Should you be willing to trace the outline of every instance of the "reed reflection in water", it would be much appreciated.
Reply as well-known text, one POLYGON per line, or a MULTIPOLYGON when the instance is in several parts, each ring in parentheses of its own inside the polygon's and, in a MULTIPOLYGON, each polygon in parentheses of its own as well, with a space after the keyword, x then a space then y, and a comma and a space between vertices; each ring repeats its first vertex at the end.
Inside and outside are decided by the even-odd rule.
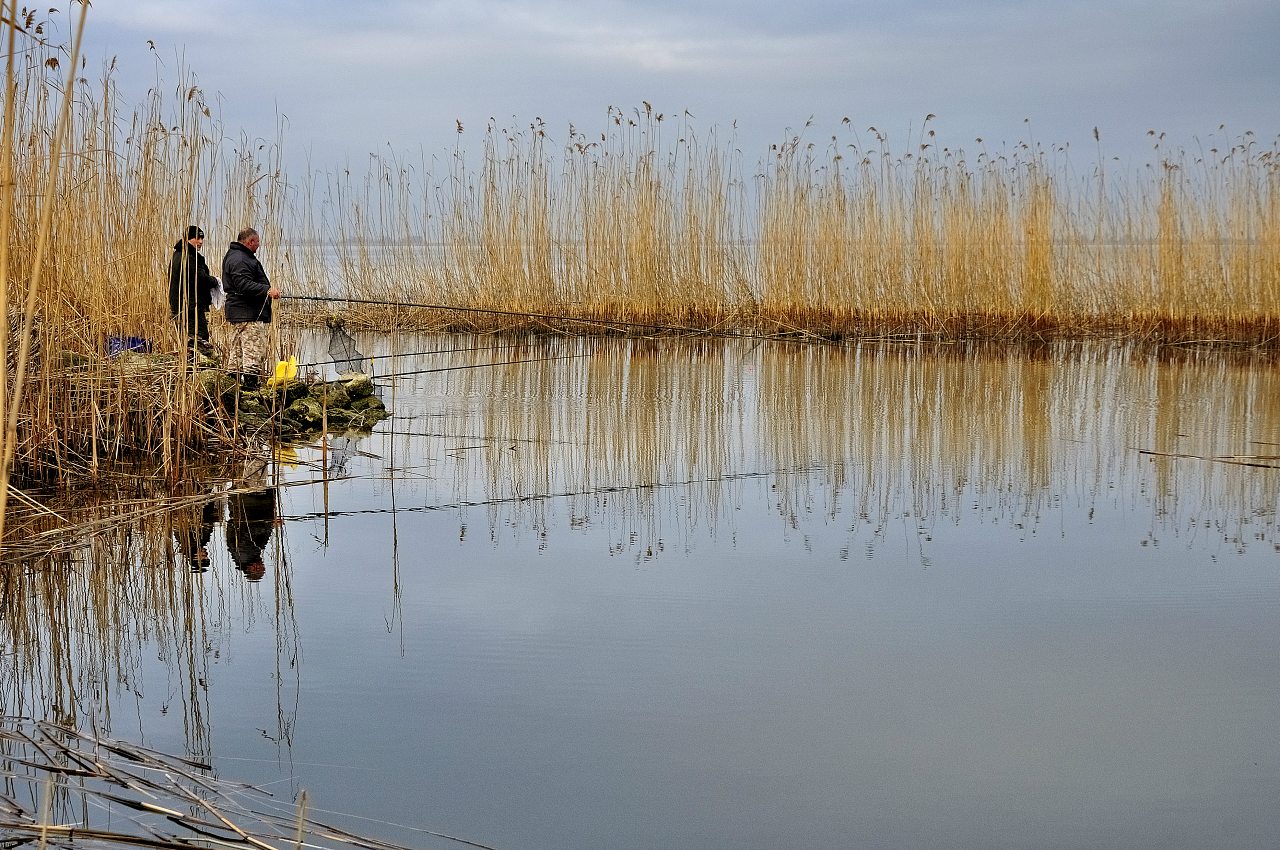
POLYGON ((0 666, 0 714, 83 723, 94 728, 135 727, 144 705, 159 715, 143 726, 144 733, 159 734, 192 758, 205 758, 213 751, 208 694, 216 666, 230 658, 237 632, 265 629, 274 636, 279 688, 274 735, 286 740, 292 728, 292 685, 299 659, 287 546, 275 523, 279 468, 269 449, 258 447, 248 458, 228 457, 224 464, 192 469, 183 494, 175 496, 162 470, 123 469, 99 491, 82 489, 50 494, 39 511, 18 512, 9 528, 15 532, 0 568, 0 635, 10 651, 0 666))
MULTIPOLYGON (((395 415, 370 436, 297 449, 296 465, 275 461, 280 517, 260 584, 234 571, 226 506, 205 544, 213 558, 194 612, 178 543, 104 548, 113 585, 154 562, 161 586, 126 613, 108 589, 77 589, 70 606, 116 606, 120 616, 175 623, 166 630, 111 632, 90 614, 65 631, 97 643, 65 676, 94 684, 105 651, 124 657, 129 703, 147 737, 209 751, 218 766, 250 780, 306 787, 318 805, 474 838, 498 847, 1055 846, 1259 846, 1279 837, 1280 749, 1272 733, 1280 718, 1280 589, 1275 538, 1280 435, 1275 365, 1258 357, 1099 344, 1031 348, 778 345, 744 341, 362 337, 395 415), (185 741, 156 704, 176 669, 195 685, 204 738, 185 741), (159 644, 163 659, 192 646, 186 667, 145 662, 159 644)), ((28 617, 55 618, 53 593, 34 593, 28 617)), ((300 360, 321 361, 327 340, 308 336, 300 360)), ((184 507, 202 541, 203 503, 184 507)))
POLYGON ((400 416, 371 445, 371 452, 393 460, 387 471, 403 501, 447 505, 485 504, 492 530, 531 528, 545 534, 549 499, 564 505, 572 527, 605 522, 620 532, 614 551, 648 552, 658 541, 657 525, 679 535, 699 526, 721 542, 731 538, 748 481, 766 481, 780 527, 799 527, 804 516, 827 525, 838 523, 873 547, 892 522, 908 518, 920 533, 942 519, 959 524, 966 513, 1034 535, 1050 516, 1112 508, 1149 516, 1148 543, 1213 533, 1237 549, 1272 540, 1277 487, 1272 467, 1280 467, 1280 411, 1274 403, 1280 377, 1267 360, 1246 355, 1174 350, 1156 354, 1130 345, 1061 343, 1040 347, 868 345, 848 347, 661 340, 546 339, 514 347, 478 337, 402 340, 399 351, 367 341, 383 374, 419 373, 388 381, 400 416), (453 353, 402 357, 434 348, 453 353))

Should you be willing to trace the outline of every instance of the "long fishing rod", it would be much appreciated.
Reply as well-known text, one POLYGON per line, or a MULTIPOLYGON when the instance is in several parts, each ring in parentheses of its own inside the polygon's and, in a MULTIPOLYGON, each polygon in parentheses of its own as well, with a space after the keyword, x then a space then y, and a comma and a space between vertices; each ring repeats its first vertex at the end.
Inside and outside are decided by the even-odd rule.
MULTIPOLYGON (((463 348, 435 349, 389 354, 362 355, 361 357, 337 358, 339 360, 351 360, 370 361, 434 355, 441 354, 487 352, 500 351, 530 347, 529 343, 517 343, 512 345, 468 347, 463 348)), ((299 368, 333 365, 333 359, 295 364, 299 368)))
POLYGON ((505 316, 611 327, 626 327, 738 339, 750 339, 807 344, 836 345, 842 344, 808 332, 798 330, 788 334, 766 334, 719 330, 715 329, 620 320, 598 319, 553 314, 485 308, 359 298, 344 296, 316 296, 282 295, 280 299, 317 302, 338 302, 417 309, 424 309, 505 316))
POLYGON ((484 441, 490 444, 518 444, 584 447, 587 443, 577 440, 561 440, 534 438, 500 437, 478 434, 452 433, 386 429, 381 429, 376 433, 382 437, 414 437, 439 439, 484 441))
POLYGON ((520 364, 572 359, 592 356, 592 352, 578 354, 505 361, 491 363, 471 364, 458 366, 440 367, 374 376, 378 380, 383 380, 432 373, 520 364))

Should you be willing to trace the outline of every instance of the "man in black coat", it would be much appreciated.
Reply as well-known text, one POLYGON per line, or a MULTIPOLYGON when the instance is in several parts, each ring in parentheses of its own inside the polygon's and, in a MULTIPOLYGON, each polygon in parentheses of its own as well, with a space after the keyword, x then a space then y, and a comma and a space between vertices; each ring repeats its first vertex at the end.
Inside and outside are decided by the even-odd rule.
POLYGON ((180 335, 191 352, 199 351, 212 355, 212 348, 209 342, 208 314, 212 301, 212 294, 218 282, 210 273, 205 258, 199 253, 205 234, 198 226, 192 225, 187 228, 186 237, 175 244, 169 268, 169 306, 180 335))
POLYGON ((260 244, 260 236, 254 228, 246 228, 237 234, 237 240, 231 243, 223 261, 222 272, 226 296, 224 314, 231 327, 231 342, 228 367, 231 372, 238 375, 244 388, 250 390, 257 388, 266 352, 268 332, 272 315, 272 301, 280 297, 280 290, 271 284, 256 254, 260 244))

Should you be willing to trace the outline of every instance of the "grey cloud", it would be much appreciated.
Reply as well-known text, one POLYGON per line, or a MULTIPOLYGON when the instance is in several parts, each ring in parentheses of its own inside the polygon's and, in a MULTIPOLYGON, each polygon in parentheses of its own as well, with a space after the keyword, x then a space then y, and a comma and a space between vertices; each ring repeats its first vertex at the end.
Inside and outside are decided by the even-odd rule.
MULTIPOLYGON (((643 99, 670 113, 692 111, 702 132, 737 120, 741 145, 749 159, 815 114, 814 140, 839 131, 846 114, 861 129, 875 123, 900 140, 930 112, 939 114, 938 131, 960 146, 974 138, 1015 139, 1031 130, 1047 141, 1083 141, 1096 124, 1109 140, 1141 139, 1148 125, 1188 137, 1225 123, 1269 137, 1280 130, 1275 93, 1280 84, 1273 34, 1280 30, 1280 8, 1257 0, 1208 4, 1165 0, 1121 3, 1080 0, 1057 3, 843 2, 800 0, 792 3, 716 0, 579 0, 573 3, 504 0, 370 3, 292 2, 251 5, 243 0, 218 0, 193 8, 191 20, 235 21, 236 28, 209 25, 168 32, 167 58, 180 49, 207 89, 223 92, 227 124, 269 136, 278 110, 291 118, 289 143, 327 162, 392 146, 441 153, 455 144, 454 118, 477 132, 490 115, 520 124, 542 115, 556 134, 571 121, 585 129, 602 129, 609 104, 630 108, 643 99)), ((89 36, 101 48, 122 51, 123 76, 140 92, 154 79, 147 22, 130 18, 123 0, 98 0, 115 9, 89 36)))

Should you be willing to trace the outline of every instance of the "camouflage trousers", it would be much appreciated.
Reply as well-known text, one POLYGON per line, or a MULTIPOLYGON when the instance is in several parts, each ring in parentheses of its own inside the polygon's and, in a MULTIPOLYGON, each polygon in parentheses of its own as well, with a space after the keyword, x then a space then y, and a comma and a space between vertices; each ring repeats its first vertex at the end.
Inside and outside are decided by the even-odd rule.
POLYGON ((228 356, 228 372, 250 375, 259 375, 263 373, 265 358, 267 352, 270 324, 263 322, 252 321, 230 324, 231 335, 228 356))

